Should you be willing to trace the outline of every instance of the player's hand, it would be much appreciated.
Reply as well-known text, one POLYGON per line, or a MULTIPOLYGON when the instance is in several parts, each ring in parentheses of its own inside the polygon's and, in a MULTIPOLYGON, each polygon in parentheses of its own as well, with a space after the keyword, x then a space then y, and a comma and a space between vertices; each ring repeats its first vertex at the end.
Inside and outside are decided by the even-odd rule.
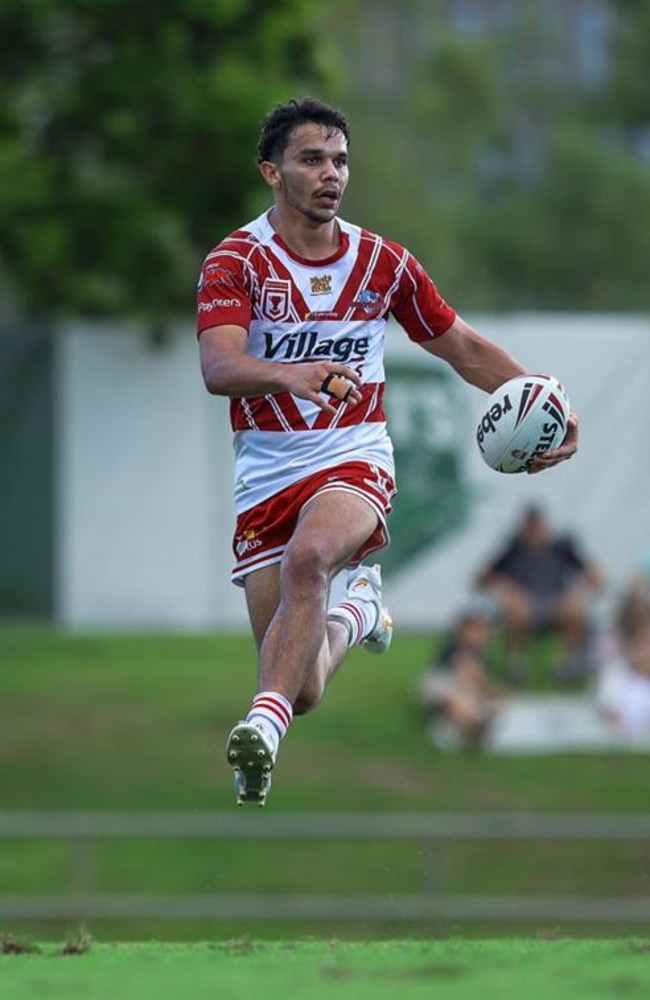
POLYGON ((285 381, 287 390, 298 397, 310 400, 326 412, 335 414, 337 409, 327 400, 334 399, 342 400, 348 405, 356 405, 362 399, 360 390, 361 378, 356 370, 348 366, 327 361, 295 363, 281 366, 287 371, 285 381))
POLYGON ((575 412, 571 412, 569 416, 565 438, 559 447, 536 456, 529 470, 529 474, 534 474, 543 471, 571 458, 577 452, 579 433, 579 418, 575 412))

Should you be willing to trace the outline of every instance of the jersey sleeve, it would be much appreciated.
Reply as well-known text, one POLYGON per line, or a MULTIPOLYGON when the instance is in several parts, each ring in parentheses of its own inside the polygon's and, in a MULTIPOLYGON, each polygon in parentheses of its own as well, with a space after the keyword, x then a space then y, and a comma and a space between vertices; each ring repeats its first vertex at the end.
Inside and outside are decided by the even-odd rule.
POLYGON ((248 329, 250 324, 252 308, 251 301, 250 278, 244 261, 238 254, 217 248, 204 261, 197 288, 197 336, 210 327, 233 324, 248 329))
POLYGON ((391 304, 391 312, 406 332, 410 339, 416 342, 425 342, 436 338, 448 330, 456 320, 456 312, 442 297, 433 281, 419 262, 407 251, 405 265, 401 274, 397 291, 391 304))

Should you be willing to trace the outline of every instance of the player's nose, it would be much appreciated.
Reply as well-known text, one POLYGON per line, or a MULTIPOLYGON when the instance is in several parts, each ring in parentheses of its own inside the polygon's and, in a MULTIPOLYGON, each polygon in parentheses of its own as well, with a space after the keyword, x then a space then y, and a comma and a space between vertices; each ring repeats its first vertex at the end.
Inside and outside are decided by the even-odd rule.
POLYGON ((322 178, 329 181, 333 180, 338 182, 338 171, 334 161, 330 159, 324 161, 323 166, 322 178))

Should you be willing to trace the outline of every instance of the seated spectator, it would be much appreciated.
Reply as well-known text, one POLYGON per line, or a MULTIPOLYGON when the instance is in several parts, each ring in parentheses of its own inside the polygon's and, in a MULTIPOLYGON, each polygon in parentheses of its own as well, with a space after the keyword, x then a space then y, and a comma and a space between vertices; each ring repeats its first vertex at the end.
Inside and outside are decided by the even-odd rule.
POLYGON ((650 604, 646 604, 644 614, 641 605, 631 604, 629 591, 622 598, 615 630, 600 646, 599 667, 596 689, 596 696, 601 712, 613 727, 627 737, 650 737, 650 604))
POLYGON ((628 635, 637 629, 641 629, 650 623, 650 549, 642 558, 637 568, 633 571, 627 584, 624 589, 619 614, 619 626, 624 635, 628 635))
POLYGON ((486 662, 486 650, 492 634, 493 608, 487 601, 474 599, 460 614, 441 651, 430 663, 419 689, 419 701, 427 720, 427 732, 432 743, 440 749, 457 749, 480 746, 489 732, 505 693, 505 686, 491 680, 486 662))
POLYGON ((559 635, 562 645, 561 659, 556 668, 559 680, 571 680, 585 675, 589 668, 590 606, 593 597, 602 587, 604 580, 599 568, 582 554, 572 537, 554 535, 546 518, 538 508, 532 507, 525 510, 519 527, 500 553, 479 574, 477 583, 494 601, 500 610, 507 647, 507 671, 512 680, 523 681, 527 673, 530 642, 533 635, 542 631, 554 631, 559 635))

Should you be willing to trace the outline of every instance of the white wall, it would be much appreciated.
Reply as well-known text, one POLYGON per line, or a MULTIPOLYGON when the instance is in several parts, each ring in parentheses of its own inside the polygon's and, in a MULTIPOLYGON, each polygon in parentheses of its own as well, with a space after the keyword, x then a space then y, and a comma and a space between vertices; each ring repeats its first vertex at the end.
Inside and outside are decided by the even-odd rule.
MULTIPOLYGON (((460 605, 477 568, 500 544, 524 505, 533 502, 542 506, 558 528, 575 532, 589 554, 599 561, 608 575, 612 592, 632 569, 640 552, 650 548, 650 319, 643 317, 572 315, 517 315, 505 317, 467 317, 480 331, 510 352, 532 371, 552 373, 561 379, 581 420, 580 452, 571 461, 539 475, 505 475, 493 472, 483 462, 472 438, 467 441, 468 474, 478 498, 469 528, 435 550, 427 552, 385 589, 396 620, 416 628, 425 623, 427 611, 430 623, 444 622, 460 605)), ((476 418, 485 397, 480 391, 464 386, 468 404, 476 418)))
MULTIPOLYGON (((230 542, 234 519, 231 500, 232 460, 226 401, 207 395, 200 378, 196 340, 190 323, 178 326, 168 346, 153 349, 135 327, 71 324, 61 332, 58 362, 58 618, 73 627, 110 626, 193 628, 243 626, 247 620, 241 590, 230 585, 230 542)), ((386 594, 396 619, 404 627, 428 627, 444 622, 461 603, 475 569, 505 536, 522 505, 533 500, 543 505, 559 527, 575 531, 617 584, 630 570, 640 549, 650 545, 650 321, 642 317, 533 315, 468 319, 534 371, 548 371, 562 379, 583 422, 580 454, 569 463, 538 476, 503 476, 483 465, 470 432, 467 436, 467 475, 478 498, 468 528, 422 556, 386 585, 386 594)), ((390 330, 388 357, 436 365, 397 328, 390 330)), ((472 423, 485 396, 475 389, 463 387, 472 423)))
POLYGON ((209 398, 200 379, 197 346, 191 327, 178 329, 168 345, 154 349, 134 327, 77 324, 66 327, 59 340, 58 377, 58 616, 63 623, 76 626, 128 625, 203 627, 211 623, 236 624, 242 620, 242 595, 227 582, 230 562, 229 535, 233 516, 230 495, 232 461, 226 400, 209 398))

